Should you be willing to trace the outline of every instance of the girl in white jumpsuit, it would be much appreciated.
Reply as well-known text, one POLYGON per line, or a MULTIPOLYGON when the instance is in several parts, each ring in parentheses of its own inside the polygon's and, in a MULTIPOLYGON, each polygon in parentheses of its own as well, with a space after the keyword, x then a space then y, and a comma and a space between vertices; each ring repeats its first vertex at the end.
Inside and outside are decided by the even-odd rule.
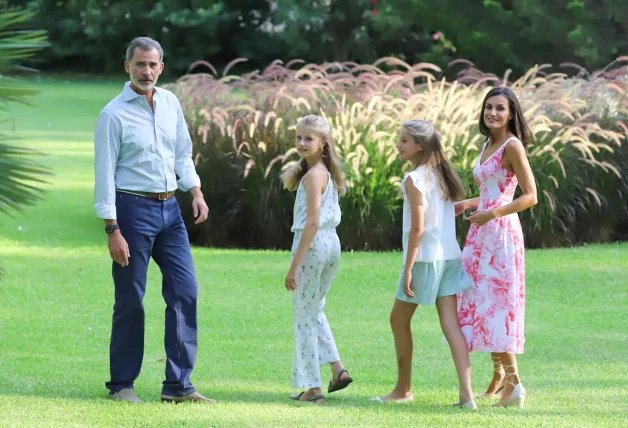
POLYGON ((285 280, 285 287, 293 293, 295 353, 292 380, 293 387, 308 389, 299 394, 291 395, 291 399, 319 403, 324 402, 320 365, 330 363, 333 377, 328 386, 328 393, 343 389, 353 381, 343 366, 324 311, 325 300, 333 279, 338 270, 341 249, 336 230, 341 218, 338 196, 344 193, 344 179, 328 122, 320 116, 310 115, 301 119, 297 125, 296 149, 301 159, 284 173, 284 183, 289 190, 297 190, 294 208, 292 262, 285 280))

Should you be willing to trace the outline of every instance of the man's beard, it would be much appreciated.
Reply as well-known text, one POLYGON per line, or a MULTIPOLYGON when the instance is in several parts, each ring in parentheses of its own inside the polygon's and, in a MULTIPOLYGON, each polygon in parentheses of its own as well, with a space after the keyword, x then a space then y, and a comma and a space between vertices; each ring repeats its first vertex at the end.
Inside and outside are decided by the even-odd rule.
POLYGON ((138 81, 133 82, 136 87, 141 90, 146 91, 150 90, 151 89, 156 85, 157 81, 157 79, 154 79, 152 82, 147 85, 145 84, 140 83, 139 79, 138 81))

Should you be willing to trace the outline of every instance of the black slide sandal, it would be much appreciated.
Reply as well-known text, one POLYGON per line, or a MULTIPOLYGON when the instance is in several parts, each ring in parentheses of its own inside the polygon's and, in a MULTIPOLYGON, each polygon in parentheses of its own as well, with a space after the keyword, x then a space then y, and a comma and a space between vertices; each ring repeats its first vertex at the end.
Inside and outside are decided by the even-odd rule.
POLYGON ((330 393, 341 390, 345 388, 351 383, 354 381, 351 377, 347 377, 346 379, 342 380, 340 379, 343 373, 347 373, 348 376, 348 372, 346 369, 342 369, 339 373, 337 377, 337 381, 335 385, 334 386, 330 380, 330 382, 328 388, 328 393, 330 393))

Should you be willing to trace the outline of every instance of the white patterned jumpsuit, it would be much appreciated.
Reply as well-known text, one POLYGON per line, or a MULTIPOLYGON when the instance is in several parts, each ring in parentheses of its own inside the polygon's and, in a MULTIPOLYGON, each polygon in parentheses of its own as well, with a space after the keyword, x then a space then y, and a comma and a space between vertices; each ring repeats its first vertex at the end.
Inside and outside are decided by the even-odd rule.
MULTIPOLYGON (((295 354, 292 378, 292 386, 299 388, 318 388, 322 386, 320 371, 320 365, 341 360, 324 311, 325 297, 338 270, 340 255, 340 242, 335 230, 341 219, 338 192, 328 172, 328 184, 321 198, 321 207, 319 228, 313 242, 303 260, 297 279, 297 288, 293 293, 295 354)), ((292 250, 292 258, 295 255, 307 217, 307 200, 306 193, 302 179, 297 191, 294 209, 294 220, 292 228, 294 235, 292 250)))

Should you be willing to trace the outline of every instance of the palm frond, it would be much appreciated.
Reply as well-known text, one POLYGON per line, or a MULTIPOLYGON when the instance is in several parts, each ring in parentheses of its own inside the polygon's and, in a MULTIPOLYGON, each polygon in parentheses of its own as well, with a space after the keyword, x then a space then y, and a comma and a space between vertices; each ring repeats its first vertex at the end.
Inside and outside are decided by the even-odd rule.
MULTIPOLYGON (((37 91, 23 84, 17 79, 7 76, 11 71, 26 70, 17 61, 30 58, 48 45, 46 32, 39 30, 23 30, 23 26, 34 16, 34 12, 27 10, 5 10, 0 13, 0 110, 5 114, 0 123, 5 123, 12 120, 8 114, 8 103, 15 103, 29 104, 28 97, 35 95, 37 91)), ((33 159, 40 154, 33 150, 8 143, 16 139, 4 134, 0 134, 0 201, 0 213, 9 215, 23 211, 26 207, 34 204, 41 199, 43 192, 40 186, 46 182, 41 178, 50 174, 50 170, 33 159)))

